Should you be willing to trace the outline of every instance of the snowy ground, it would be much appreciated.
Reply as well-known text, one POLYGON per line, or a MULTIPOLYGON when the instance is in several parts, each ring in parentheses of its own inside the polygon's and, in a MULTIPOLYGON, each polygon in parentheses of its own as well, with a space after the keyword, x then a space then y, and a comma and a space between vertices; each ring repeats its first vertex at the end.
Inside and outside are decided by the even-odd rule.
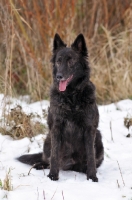
MULTIPOLYGON (((59 181, 51 181, 47 176, 50 170, 39 170, 32 169, 30 175, 28 175, 29 170, 30 166, 20 163, 14 159, 19 156, 28 152, 31 153, 41 152, 42 150, 44 135, 39 135, 34 138, 30 139, 26 138, 19 140, 14 140, 9 136, 4 136, 0 134, 0 178, 2 182, 3 182, 8 171, 11 170, 11 183, 13 187, 12 191, 7 191, 0 189, 0 200, 4 199, 13 200, 51 200, 49 199, 58 200, 122 200, 120 199, 128 200, 132 200, 132 129, 128 130, 131 136, 127 139, 128 129, 124 125, 124 119, 127 115, 132 116, 132 100, 124 100, 115 104, 111 104, 107 106, 99 106, 100 117, 100 121, 99 128, 102 133, 104 146, 105 150, 105 157, 104 161, 102 165, 98 170, 97 175, 99 179, 98 183, 86 180, 86 175, 81 173, 74 172, 68 171, 60 171, 59 177, 59 181)), ((50 103, 46 101, 38 102, 32 104, 28 104, 22 101, 13 99, 11 105, 8 105, 8 107, 13 108, 16 104, 20 104, 23 108, 26 113, 36 112, 42 115, 42 108, 47 108, 50 103)), ((2 104, 3 95, 0 95, 0 101, 2 104)), ((0 115, 3 113, 1 108, 0 115)))

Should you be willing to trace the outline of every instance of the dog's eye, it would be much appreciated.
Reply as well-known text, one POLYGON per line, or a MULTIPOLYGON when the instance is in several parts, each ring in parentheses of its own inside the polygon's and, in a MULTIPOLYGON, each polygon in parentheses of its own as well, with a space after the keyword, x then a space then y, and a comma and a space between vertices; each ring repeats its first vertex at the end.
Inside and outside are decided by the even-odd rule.
POLYGON ((56 60, 56 64, 58 67, 61 63, 62 62, 58 60, 57 62, 56 60))
POLYGON ((71 59, 69 60, 68 61, 68 66, 71 67, 74 65, 74 61, 75 60, 71 59))
POLYGON ((59 66, 60 65, 62 60, 61 57, 56 61, 56 65, 59 66))

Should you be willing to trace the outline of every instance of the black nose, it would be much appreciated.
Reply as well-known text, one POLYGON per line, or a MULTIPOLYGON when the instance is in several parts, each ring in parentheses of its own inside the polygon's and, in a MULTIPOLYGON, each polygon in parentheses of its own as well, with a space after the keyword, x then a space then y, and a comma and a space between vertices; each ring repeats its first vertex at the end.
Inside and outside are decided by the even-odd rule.
POLYGON ((59 82, 63 77, 62 73, 57 73, 56 77, 59 82))

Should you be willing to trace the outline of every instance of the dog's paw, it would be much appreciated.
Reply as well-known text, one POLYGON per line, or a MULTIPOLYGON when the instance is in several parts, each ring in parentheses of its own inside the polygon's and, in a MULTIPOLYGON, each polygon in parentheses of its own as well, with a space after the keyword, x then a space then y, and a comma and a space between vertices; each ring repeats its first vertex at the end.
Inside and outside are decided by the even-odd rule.
POLYGON ((50 172, 48 176, 51 180, 56 181, 59 179, 58 174, 51 174, 50 172))
POLYGON ((37 170, 41 170, 45 168, 45 164, 44 166, 43 162, 38 162, 40 163, 35 163, 33 167, 34 168, 37 170))
POLYGON ((36 168, 36 170, 40 170, 44 169, 44 166, 42 165, 38 165, 34 168, 36 168))
POLYGON ((89 178, 92 179, 93 182, 98 182, 98 178, 96 176, 93 176, 89 178))
POLYGON ((93 176, 87 176, 87 180, 91 179, 93 182, 98 182, 98 178, 95 176, 97 175, 93 176))

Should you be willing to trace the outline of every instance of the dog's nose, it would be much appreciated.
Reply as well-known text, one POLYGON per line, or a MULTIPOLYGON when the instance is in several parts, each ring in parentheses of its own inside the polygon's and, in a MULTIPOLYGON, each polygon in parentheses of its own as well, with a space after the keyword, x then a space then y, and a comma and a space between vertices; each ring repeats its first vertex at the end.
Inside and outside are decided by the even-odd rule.
POLYGON ((59 82, 63 77, 64 76, 60 73, 57 73, 56 77, 59 82))

